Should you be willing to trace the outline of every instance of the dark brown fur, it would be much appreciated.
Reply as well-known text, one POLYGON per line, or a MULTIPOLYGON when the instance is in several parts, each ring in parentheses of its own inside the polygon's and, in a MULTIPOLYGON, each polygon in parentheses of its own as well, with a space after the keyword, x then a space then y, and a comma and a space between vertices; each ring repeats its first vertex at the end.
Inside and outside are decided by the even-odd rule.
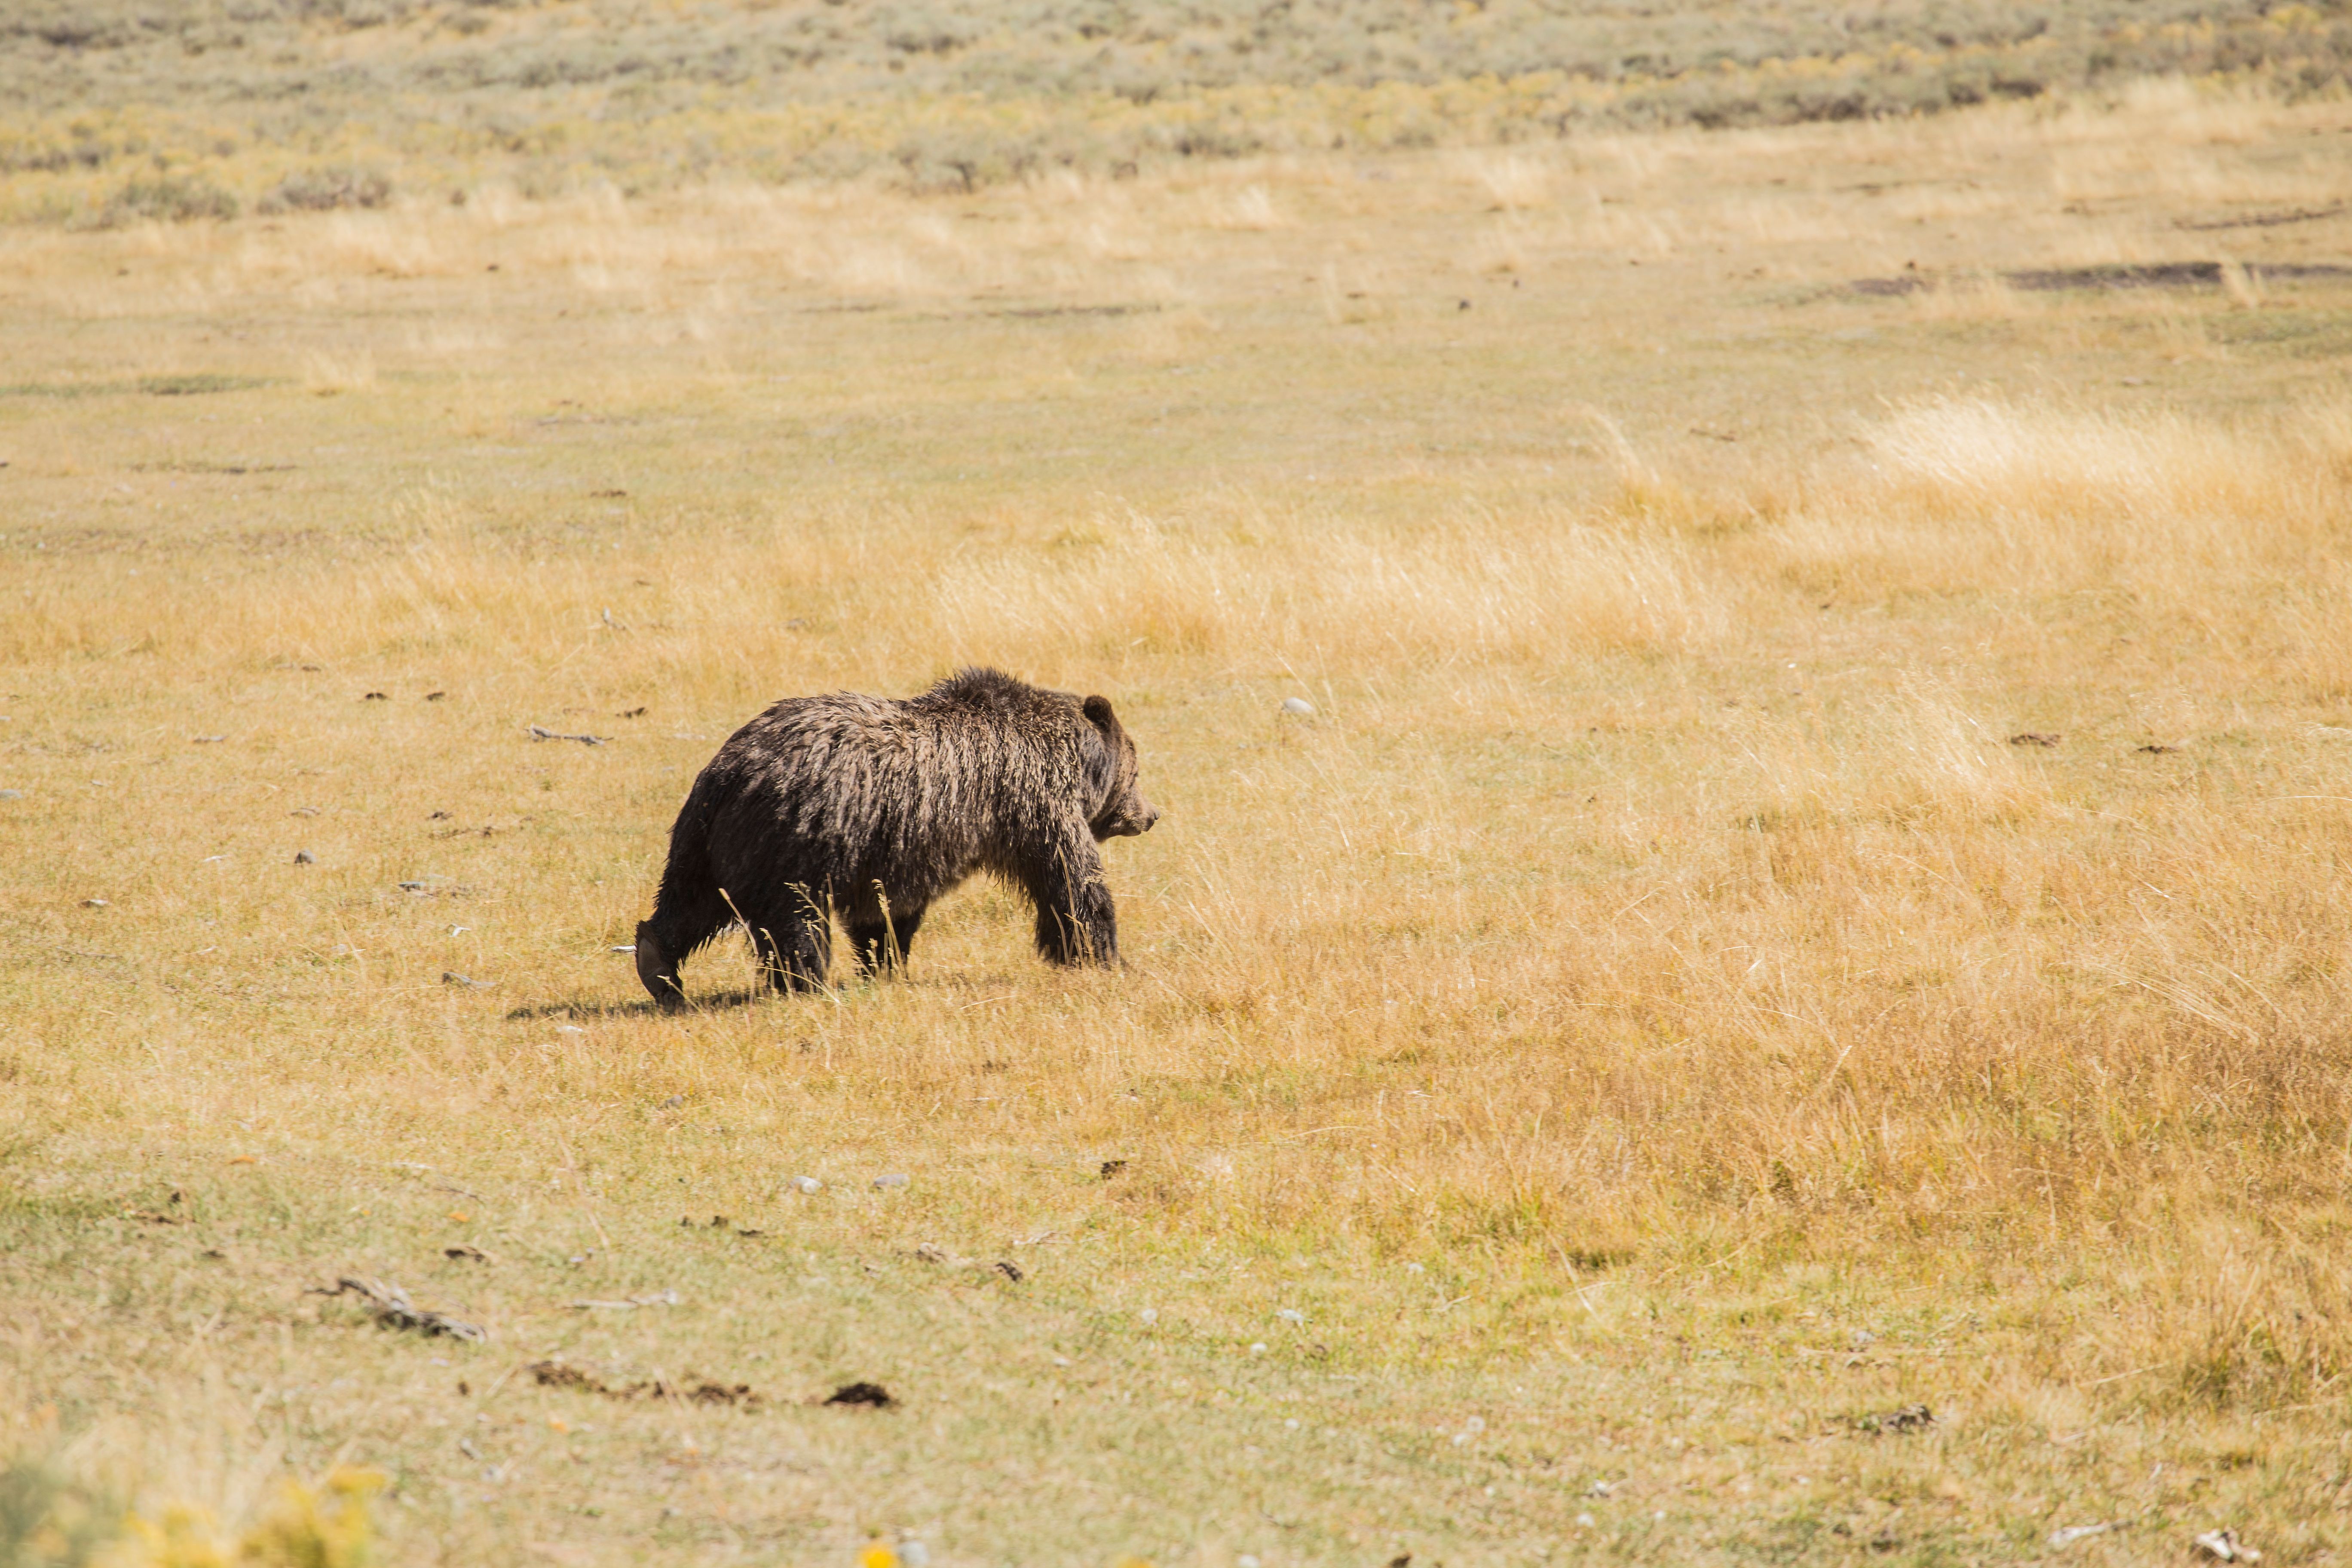
POLYGON ((648 992, 668 1007, 682 1004, 678 963, 739 918, 751 933, 769 984, 803 990, 823 985, 830 963, 831 916, 838 914, 861 964, 873 970, 902 964, 929 904, 977 871, 992 872, 1024 890, 1036 909, 1036 946, 1055 964, 1111 963, 1118 959, 1115 913, 1096 843, 1148 830, 1160 815, 1136 790, 1137 752, 1105 699, 1036 689, 992 669, 969 668, 907 701, 842 693, 780 700, 731 736, 697 779, 677 820, 654 914, 637 929, 636 967, 648 992))

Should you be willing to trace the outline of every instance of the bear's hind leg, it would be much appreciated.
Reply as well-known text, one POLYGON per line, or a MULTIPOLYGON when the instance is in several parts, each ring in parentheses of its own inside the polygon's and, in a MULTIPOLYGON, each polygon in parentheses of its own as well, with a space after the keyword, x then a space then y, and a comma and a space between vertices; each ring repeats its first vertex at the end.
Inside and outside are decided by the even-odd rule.
POLYGON ((859 919, 845 921, 847 937, 862 968, 869 973, 901 971, 907 963, 912 942, 926 911, 920 907, 892 910, 887 921, 859 919))
POLYGON ((753 919, 749 922, 764 984, 779 991, 810 992, 823 989, 830 964, 831 933, 829 920, 822 910, 802 910, 777 919, 753 919))

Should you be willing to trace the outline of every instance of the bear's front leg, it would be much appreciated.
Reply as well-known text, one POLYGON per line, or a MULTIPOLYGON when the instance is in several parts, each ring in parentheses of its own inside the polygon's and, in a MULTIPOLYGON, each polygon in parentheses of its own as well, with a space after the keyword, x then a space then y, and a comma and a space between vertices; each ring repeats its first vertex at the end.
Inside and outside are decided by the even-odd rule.
POLYGON ((1113 965, 1118 962, 1115 910, 1099 857, 1089 836, 1058 847, 1047 863, 1033 868, 1024 880, 1037 910, 1036 943, 1041 955, 1056 965, 1113 965))

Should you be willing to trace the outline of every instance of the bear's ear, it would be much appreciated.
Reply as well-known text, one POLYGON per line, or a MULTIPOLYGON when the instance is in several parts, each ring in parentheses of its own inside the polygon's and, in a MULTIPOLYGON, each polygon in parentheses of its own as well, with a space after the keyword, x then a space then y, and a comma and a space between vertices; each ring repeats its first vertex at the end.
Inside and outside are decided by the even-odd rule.
POLYGON ((1108 700, 1097 694, 1083 699, 1080 710, 1090 725, 1090 732, 1082 732, 1079 745, 1090 783, 1101 795, 1106 806, 1114 795, 1120 771, 1120 758, 1129 746, 1108 700))

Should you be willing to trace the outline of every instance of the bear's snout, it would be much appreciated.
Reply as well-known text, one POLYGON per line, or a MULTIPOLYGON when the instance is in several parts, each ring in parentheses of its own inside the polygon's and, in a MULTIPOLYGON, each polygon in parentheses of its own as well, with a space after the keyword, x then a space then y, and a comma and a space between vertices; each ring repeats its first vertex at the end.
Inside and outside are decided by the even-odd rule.
POLYGON ((1128 805, 1097 828, 1097 836, 1101 837, 1139 836, 1150 830, 1161 816, 1158 808, 1136 796, 1128 805))

